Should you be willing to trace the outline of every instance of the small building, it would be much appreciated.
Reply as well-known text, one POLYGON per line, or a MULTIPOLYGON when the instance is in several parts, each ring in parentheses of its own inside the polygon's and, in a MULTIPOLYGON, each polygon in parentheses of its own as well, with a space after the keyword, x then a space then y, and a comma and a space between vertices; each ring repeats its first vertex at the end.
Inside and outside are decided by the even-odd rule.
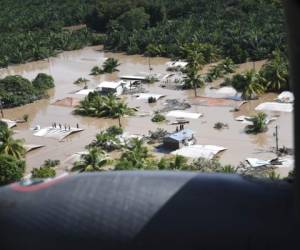
POLYGON ((105 81, 98 85, 96 89, 100 94, 105 95, 112 94, 118 96, 122 94, 124 89, 123 85, 121 81, 117 82, 113 82, 105 81))
POLYGON ((183 129, 183 130, 170 134, 165 137, 164 136, 163 143, 164 147, 165 147, 169 149, 176 150, 184 146, 191 145, 193 144, 195 140, 193 131, 189 129, 183 129))

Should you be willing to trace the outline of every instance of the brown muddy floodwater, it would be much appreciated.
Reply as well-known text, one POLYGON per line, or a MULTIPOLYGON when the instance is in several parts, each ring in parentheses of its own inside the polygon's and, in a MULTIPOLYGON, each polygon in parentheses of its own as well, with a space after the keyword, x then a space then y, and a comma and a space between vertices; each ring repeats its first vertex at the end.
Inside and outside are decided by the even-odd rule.
MULTIPOLYGON (((38 167, 47 159, 57 159, 62 162, 73 154, 84 150, 85 146, 91 142, 99 131, 109 126, 118 124, 117 120, 81 117, 72 115, 73 108, 51 105, 54 101, 67 97, 84 98, 73 93, 81 88, 72 83, 80 77, 91 79, 88 84, 91 89, 104 80, 115 80, 121 75, 134 74, 148 71, 148 59, 142 56, 129 56, 118 53, 104 53, 99 45, 95 47, 88 47, 81 50, 62 53, 56 57, 48 60, 19 65, 0 70, 0 78, 17 74, 27 78, 32 79, 39 73, 43 72, 52 75, 55 81, 56 87, 49 92, 49 98, 21 107, 4 110, 5 118, 13 120, 21 118, 25 114, 29 114, 30 118, 28 124, 19 124, 15 129, 15 137, 25 139, 26 144, 36 144, 45 145, 45 147, 34 151, 27 154, 27 173, 34 167, 38 167), (73 135, 60 142, 56 140, 34 136, 30 128, 39 125, 43 127, 50 126, 54 122, 74 126, 78 123, 85 131, 73 135), (119 72, 110 75, 98 76, 94 77, 89 75, 91 68, 96 65, 101 65, 107 57, 117 58, 120 62, 119 72)), ((251 101, 243 105, 239 112, 230 112, 231 107, 210 107, 195 105, 189 111, 202 113, 203 117, 197 120, 190 120, 188 127, 196 132, 197 143, 223 146, 229 149, 220 155, 220 161, 225 164, 232 164, 237 165, 248 157, 253 157, 263 159, 269 159, 275 156, 271 151, 276 142, 273 134, 275 125, 279 125, 279 146, 293 147, 293 131, 292 127, 293 117, 292 113, 269 113, 273 115, 278 115, 278 119, 269 125, 269 130, 265 133, 257 135, 248 135, 243 132, 245 125, 233 119, 238 116, 255 114, 254 109, 259 103, 272 100, 277 96, 274 94, 268 94, 257 100, 251 101), (212 127, 218 121, 229 124, 229 129, 216 130, 212 127)), ((148 104, 147 101, 138 100, 133 96, 125 97, 130 107, 140 107, 140 112, 153 112, 161 108, 165 99, 173 99, 193 101, 194 91, 173 90, 162 88, 156 83, 145 87, 149 92, 167 95, 155 104, 148 104)), ((147 134, 149 130, 154 130, 159 127, 163 128, 171 132, 176 128, 166 123, 158 124, 151 122, 151 116, 141 117, 136 116, 122 119, 123 126, 126 132, 140 135, 147 134)), ((151 58, 151 65, 155 73, 166 73, 166 58, 151 58)), ((252 62, 240 66, 240 70, 253 68, 252 62)), ((199 91, 201 95, 208 91, 207 88, 199 91)), ((256 69, 261 66, 263 62, 257 62, 256 69)))

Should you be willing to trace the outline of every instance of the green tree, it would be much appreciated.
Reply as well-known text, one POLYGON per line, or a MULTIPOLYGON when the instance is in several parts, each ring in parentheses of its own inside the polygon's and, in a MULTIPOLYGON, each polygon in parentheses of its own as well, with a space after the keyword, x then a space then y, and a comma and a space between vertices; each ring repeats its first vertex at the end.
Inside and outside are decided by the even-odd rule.
POLYGON ((145 13, 145 9, 142 7, 138 7, 140 8, 135 8, 130 10, 126 12, 120 16, 112 23, 113 29, 123 29, 129 32, 131 32, 135 30, 140 30, 144 28, 149 25, 149 21, 150 17, 149 15, 145 13))
POLYGON ((19 160, 9 155, 4 154, 0 154, 0 185, 4 185, 12 183, 21 179, 25 171, 25 161, 21 160, 19 160))
POLYGON ((187 159, 185 157, 178 155, 176 155, 169 158, 164 157, 163 159, 162 157, 158 163, 158 166, 159 170, 186 170, 189 168, 187 163, 187 159))
POLYGON ((86 172, 103 171, 105 170, 105 166, 109 163, 109 159, 105 152, 104 151, 97 148, 90 148, 87 154, 83 154, 81 157, 80 161, 74 163, 74 165, 72 169, 72 171, 86 172))
POLYGON ((290 89, 289 88, 289 83, 288 66, 288 62, 287 58, 283 55, 283 53, 278 50, 275 50, 272 54, 272 56, 262 68, 260 71, 260 76, 261 74, 263 84, 265 84, 268 90, 277 92, 290 89))
POLYGON ((23 146, 23 141, 18 139, 14 139, 13 136, 13 131, 8 128, 4 126, 1 126, 0 133, 0 154, 4 154, 9 155, 17 159, 22 159, 25 155, 26 150, 25 149, 23 146))
POLYGON ((166 117, 158 112, 155 112, 155 114, 152 118, 151 121, 154 122, 162 122, 166 120, 166 117))
POLYGON ((267 126, 267 121, 266 123, 267 116, 265 113, 261 112, 260 111, 257 115, 250 118, 249 121, 253 122, 252 123, 251 125, 247 125, 245 129, 246 133, 251 133, 255 134, 259 133, 264 132, 268 129, 267 126))
POLYGON ((56 170, 49 166, 42 166, 39 168, 35 168, 31 171, 32 177, 33 178, 52 178, 56 176, 56 170))
POLYGON ((33 86, 38 90, 45 90, 56 87, 55 86, 54 83, 54 81, 53 77, 44 73, 39 73, 36 77, 32 82, 33 86))
POLYGON ((117 163, 115 167, 116 170, 126 170, 145 169, 152 168, 153 166, 152 162, 150 160, 151 155, 149 154, 148 149, 144 144, 144 143, 143 139, 134 138, 128 143, 126 151, 122 154, 121 158, 117 161, 117 163))
POLYGON ((120 64, 117 59, 111 58, 109 58, 104 62, 103 67, 103 72, 106 73, 112 73, 118 71, 120 71, 116 68, 121 65, 120 64))
POLYGON ((262 81, 260 75, 253 70, 249 70, 251 71, 247 71, 242 74, 238 74, 233 77, 230 82, 230 83, 237 91, 241 91, 242 93, 242 97, 245 99, 251 99, 265 92, 265 87, 263 83, 262 85, 262 81))
POLYGON ((123 129, 119 127, 115 126, 112 126, 107 129, 108 130, 102 131, 96 135, 96 139, 88 146, 91 147, 99 147, 102 149, 110 152, 121 148, 122 147, 121 144, 120 140, 117 136, 122 134, 123 133, 123 129))

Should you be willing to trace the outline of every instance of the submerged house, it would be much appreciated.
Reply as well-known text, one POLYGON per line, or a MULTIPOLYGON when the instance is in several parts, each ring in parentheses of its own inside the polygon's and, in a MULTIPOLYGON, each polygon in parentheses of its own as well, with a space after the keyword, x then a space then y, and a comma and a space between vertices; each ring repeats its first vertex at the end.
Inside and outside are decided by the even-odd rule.
POLYGON ((117 82, 113 82, 105 81, 98 85, 96 90, 101 94, 103 95, 107 95, 112 94, 118 96, 122 94, 124 89, 123 83, 121 81, 117 82))
POLYGON ((193 131, 189 129, 183 129, 183 130, 170 134, 165 137, 164 136, 163 143, 164 147, 168 149, 176 150, 184 146, 186 146, 194 144, 195 140, 193 131))

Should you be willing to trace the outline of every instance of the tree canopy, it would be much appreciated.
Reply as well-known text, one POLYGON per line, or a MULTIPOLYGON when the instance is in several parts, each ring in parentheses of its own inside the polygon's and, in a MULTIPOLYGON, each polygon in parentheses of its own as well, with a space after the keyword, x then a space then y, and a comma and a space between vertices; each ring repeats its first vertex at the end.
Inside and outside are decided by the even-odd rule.
POLYGON ((54 82, 52 77, 43 73, 42 74, 38 74, 36 78, 32 82, 25 78, 21 76, 17 75, 8 76, 0 80, 0 96, 2 100, 4 108, 14 107, 30 103, 42 98, 46 95, 46 90, 54 87, 54 82))
POLYGON ((0 12, 0 67, 4 67, 10 64, 19 63, 46 58, 54 55, 63 50, 72 50, 81 48, 87 45, 104 43, 107 49, 118 51, 125 51, 131 54, 147 52, 147 48, 151 45, 151 56, 157 55, 173 57, 182 57, 180 47, 186 45, 195 45, 202 49, 204 56, 208 61, 213 60, 217 56, 232 58, 235 63, 268 58, 275 49, 286 51, 287 36, 284 28, 285 24, 283 8, 281 2, 277 0, 245 0, 241 1, 223 0, 183 0, 179 1, 169 0, 41 0, 2 0, 0 12), (87 24, 80 29, 69 29, 65 26, 87 24), (94 31, 102 33, 97 35, 94 31))

